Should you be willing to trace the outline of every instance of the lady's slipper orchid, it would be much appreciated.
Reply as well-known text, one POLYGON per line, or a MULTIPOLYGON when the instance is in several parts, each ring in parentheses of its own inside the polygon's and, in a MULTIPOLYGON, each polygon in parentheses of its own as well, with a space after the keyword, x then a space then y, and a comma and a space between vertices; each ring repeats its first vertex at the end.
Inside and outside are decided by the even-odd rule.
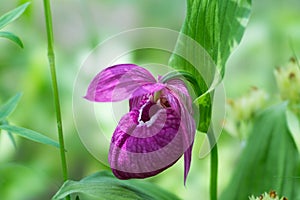
POLYGON ((90 84, 85 98, 91 101, 98 102, 114 102, 129 99, 129 112, 122 117, 112 136, 108 159, 113 172, 115 176, 121 179, 140 178, 144 178, 156 175, 171 166, 184 154, 184 183, 189 171, 191 159, 191 154, 195 131, 195 122, 192 116, 192 102, 185 84, 181 79, 171 79, 161 83, 162 77, 158 77, 158 81, 145 69, 133 64, 121 64, 107 68, 99 73, 90 84))

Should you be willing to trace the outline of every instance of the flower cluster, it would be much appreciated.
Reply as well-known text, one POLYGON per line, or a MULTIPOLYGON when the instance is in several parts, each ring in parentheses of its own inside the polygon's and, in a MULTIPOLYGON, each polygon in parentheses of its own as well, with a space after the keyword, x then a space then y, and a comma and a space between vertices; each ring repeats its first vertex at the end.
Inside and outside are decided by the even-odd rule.
POLYGON ((299 91, 300 85, 300 66, 298 66, 297 61, 293 58, 291 58, 289 63, 286 66, 278 68, 274 72, 277 83, 281 97, 284 100, 289 100, 291 104, 300 104, 300 89, 299 91))
POLYGON ((190 166, 192 149, 195 131, 195 123, 193 118, 192 105, 192 101, 186 86, 182 80, 178 79, 172 79, 162 82, 165 77, 158 77, 158 81, 145 69, 133 64, 121 64, 107 68, 96 75, 90 84, 85 98, 94 102, 114 102, 129 99, 129 112, 122 117, 112 136, 108 159, 111 168, 115 176, 121 179, 140 178, 144 178, 156 175, 171 166, 184 154, 184 180, 185 182, 190 166))
POLYGON ((250 198, 249 196, 249 200, 289 200, 285 197, 282 197, 280 198, 275 191, 271 190, 273 191, 268 192, 270 193, 265 192, 265 193, 260 195, 259 197, 254 197, 253 194, 250 198))
POLYGON ((229 99, 227 102, 227 114, 228 118, 227 119, 224 127, 229 133, 242 139, 246 137, 245 133, 248 133, 251 126, 250 122, 253 117, 254 117, 255 113, 263 108, 266 104, 268 98, 268 94, 263 90, 260 89, 256 87, 252 87, 250 91, 245 95, 239 98, 232 100, 234 99, 229 99))

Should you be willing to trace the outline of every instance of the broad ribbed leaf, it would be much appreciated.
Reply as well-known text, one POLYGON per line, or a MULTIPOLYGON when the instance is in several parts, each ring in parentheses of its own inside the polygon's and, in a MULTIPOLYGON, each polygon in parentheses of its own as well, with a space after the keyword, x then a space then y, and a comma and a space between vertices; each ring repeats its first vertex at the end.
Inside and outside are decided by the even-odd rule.
POLYGON ((73 200, 77 196, 82 200, 88 199, 91 200, 133 200, 131 199, 140 200, 179 200, 179 198, 172 194, 162 189, 155 185, 150 183, 143 180, 120 180, 114 177, 111 173, 106 171, 102 171, 89 176, 85 178, 80 181, 75 181, 67 180, 53 198, 55 200, 64 199, 67 195, 71 195, 73 200))
POLYGON ((8 39, 20 46, 22 48, 23 48, 23 44, 19 37, 10 32, 0 32, 0 37, 8 39))
POLYGON ((251 0, 187 0, 187 12, 185 20, 181 30, 182 35, 180 35, 174 52, 169 61, 170 66, 178 70, 182 70, 188 72, 194 76, 199 86, 199 91, 195 91, 198 98, 194 101, 199 107, 201 114, 200 116, 198 130, 203 132, 207 132, 211 120, 212 94, 208 92, 213 91, 224 75, 225 68, 225 64, 230 54, 234 48, 240 42, 250 15, 251 5, 251 0))
MULTIPOLYGON (((230 54, 240 41, 242 37, 250 15, 251 5, 251 0, 187 0, 187 14, 181 32, 198 42, 207 52, 210 56, 220 71, 223 78, 225 68, 225 64, 230 54)), ((171 60, 170 65, 178 69, 184 69, 189 68, 188 63, 180 57, 174 55, 171 60)), ((193 53, 199 53, 198 51, 194 52, 190 47, 186 45, 187 40, 183 37, 179 39, 176 49, 180 49, 187 50, 196 57, 194 59, 202 55, 196 55, 193 53)), ((205 66, 209 68, 213 66, 205 66)), ((188 72, 192 72, 190 68, 188 72)))
POLYGON ((28 2, 12 10, 7 13, 6 13, 0 17, 0 29, 1 29, 18 18, 26 9, 30 3, 28 2))
POLYGON ((259 196, 259 194, 273 190, 289 199, 299 199, 300 195, 300 179, 299 154, 292 136, 288 128, 286 117, 287 104, 279 104, 266 110, 257 117, 245 148, 241 155, 241 158, 238 162, 236 169, 228 186, 221 196, 220 200, 237 200, 246 199, 252 195, 259 196))
POLYGON ((0 107, 0 121, 5 120, 5 118, 9 116, 13 111, 16 107, 18 103, 21 96, 21 93, 19 93, 13 97, 6 102, 5 104, 0 107))
POLYGON ((25 128, 9 125, 8 125, 2 124, 4 125, 0 125, 0 129, 4 130, 8 132, 11 132, 25 138, 36 142, 53 146, 59 148, 59 144, 55 141, 50 138, 32 130, 27 129, 25 128))

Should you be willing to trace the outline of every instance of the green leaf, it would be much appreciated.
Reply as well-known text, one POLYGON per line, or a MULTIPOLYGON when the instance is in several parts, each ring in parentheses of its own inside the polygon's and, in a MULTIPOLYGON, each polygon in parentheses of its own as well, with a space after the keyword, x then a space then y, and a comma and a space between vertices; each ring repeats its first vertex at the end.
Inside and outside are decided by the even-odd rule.
POLYGON ((145 181, 141 180, 120 180, 114 177, 111 172, 103 171, 91 175, 85 178, 80 181, 73 181, 69 180, 65 182, 58 192, 55 195, 52 199, 55 200, 63 199, 67 196, 70 195, 75 198, 85 199, 94 200, 133 200, 131 199, 140 200, 179 200, 179 198, 172 194, 162 189, 155 185, 145 181))
POLYGON ((173 53, 169 61, 170 66, 177 70, 182 70, 188 72, 194 76, 197 81, 199 91, 194 91, 198 97, 194 101, 199 107, 200 116, 198 130, 202 132, 207 132, 210 125, 213 94, 212 92, 222 79, 225 69, 225 64, 234 47, 240 42, 250 15, 251 5, 251 0, 187 0, 187 14, 183 25, 181 29, 181 33, 173 53))
POLYGON ((28 2, 12 10, 7 13, 6 13, 0 17, 0 29, 1 29, 18 18, 26 9, 30 3, 28 2))
MULTIPOLYGON (((251 7, 251 0, 187 0, 187 12, 185 20, 181 30, 181 33, 186 35, 198 42, 207 52, 218 68, 222 77, 224 77, 225 65, 230 54, 240 41, 242 37, 250 15, 251 7)), ((193 44, 192 47, 187 46, 187 42, 189 43, 185 37, 179 38, 179 40, 176 49, 184 49, 184 51, 189 51, 195 58, 199 57, 199 59, 203 58, 202 55, 196 55, 200 53, 193 44)), ((184 69, 188 68, 189 63, 188 63, 181 57, 173 55, 171 62, 171 66, 175 66, 177 68, 184 69)), ((214 67, 210 65, 208 66, 202 65, 202 67, 214 67)), ((204 59, 202 62, 206 62, 204 59)))
MULTIPOLYGON (((7 133, 9 137, 9 138, 11 141, 15 149, 16 148, 17 148, 16 142, 14 137, 10 131, 7 131, 7 133)), ((5 120, 1 122, 0 120, 0 127, 3 123, 5 125, 9 125, 8 121, 6 120, 5 120)), ((0 128, 0 132, 1 134, 1 130, 0 128)))
POLYGON ((10 32, 0 32, 0 37, 2 37, 10 40, 14 42, 22 48, 23 48, 23 44, 19 37, 10 32))
POLYGON ((257 117, 254 123, 253 129, 245 147, 238 162, 230 183, 221 196, 220 200, 235 200, 246 199, 252 195, 259 196, 259 194, 273 190, 289 199, 299 199, 300 195, 300 177, 299 155, 294 141, 287 124, 286 116, 287 104, 285 103, 270 107, 267 109, 257 117))
POLYGON ((2 124, 4 125, 0 125, 0 129, 5 130, 5 131, 14 133, 20 136, 25 138, 36 142, 53 146, 59 148, 59 144, 55 141, 50 138, 32 130, 27 129, 25 128, 9 125, 2 124))
POLYGON ((12 133, 11 132, 7 132, 8 135, 10 140, 12 143, 15 149, 17 148, 17 145, 14 137, 12 133))
POLYGON ((0 121, 5 120, 5 118, 7 118, 13 111, 16 107, 20 99, 21 95, 21 93, 19 93, 13 97, 6 102, 5 104, 0 107, 0 121))

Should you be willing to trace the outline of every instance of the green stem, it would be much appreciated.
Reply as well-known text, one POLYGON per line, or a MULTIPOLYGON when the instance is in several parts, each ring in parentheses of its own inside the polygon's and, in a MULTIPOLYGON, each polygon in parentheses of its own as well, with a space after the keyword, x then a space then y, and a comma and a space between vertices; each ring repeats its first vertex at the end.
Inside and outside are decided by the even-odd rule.
POLYGON ((210 177, 210 200, 217 200, 217 187, 218 169, 218 154, 217 145, 216 143, 211 152, 211 166, 210 177))
POLYGON ((56 112, 57 126, 58 135, 60 147, 60 152, 61 162, 63 175, 63 179, 65 182, 68 178, 67 164, 66 160, 64 142, 61 113, 59 98, 58 88, 56 75, 55 62, 55 55, 53 46, 54 44, 53 34, 52 21, 51 11, 50 4, 49 0, 44 0, 44 6, 45 18, 47 34, 48 44, 48 59, 50 68, 52 85, 53 91, 55 108, 56 112))

